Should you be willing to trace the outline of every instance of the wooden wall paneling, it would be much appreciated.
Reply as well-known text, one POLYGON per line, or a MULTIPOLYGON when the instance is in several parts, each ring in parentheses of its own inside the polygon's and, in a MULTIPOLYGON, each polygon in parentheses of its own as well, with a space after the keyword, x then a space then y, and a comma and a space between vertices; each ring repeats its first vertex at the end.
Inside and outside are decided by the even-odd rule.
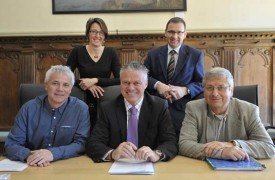
POLYGON ((19 84, 20 86, 20 83, 35 83, 35 64, 36 66, 34 54, 33 52, 22 52, 21 50, 20 54, 22 55, 20 55, 21 73, 21 78, 19 84))
POLYGON ((275 61, 274 63, 275 59, 275 46, 273 46, 272 49, 272 64, 273 62, 272 69, 273 67, 272 74, 272 92, 271 90, 272 94, 271 92, 272 98, 272 110, 271 125, 274 126, 275 126, 275 61))
MULTIPOLYGON (((208 33, 188 33, 184 43, 191 46, 202 50, 205 55, 204 62, 204 66, 205 70, 218 66, 225 67, 231 71, 235 80, 235 85, 259 84, 259 100, 262 120, 265 125, 275 125, 275 119, 274 115, 275 111, 274 102, 275 104, 275 68, 274 63, 275 55, 275 32, 243 32, 221 33, 212 32, 208 33)), ((21 83, 43 83, 46 71, 53 65, 60 64, 65 64, 71 50, 76 46, 83 45, 87 43, 84 36, 55 36, 25 37, 0 37, 0 64, 1 68, 0 77, 2 84, 0 87, 0 129, 9 129, 13 123, 16 114, 18 109, 18 90, 21 83), (11 89, 8 93, 5 89, 11 89), (6 101, 10 101, 7 105, 6 101)), ((127 34, 123 35, 110 35, 104 45, 111 47, 115 47, 118 51, 122 65, 130 61, 135 60, 143 63, 146 58, 148 51, 152 49, 167 44, 166 39, 163 34, 127 34)), ((76 79, 79 75, 78 71, 75 71, 76 79)))
POLYGON ((45 75, 47 70, 53 65, 65 65, 66 63, 66 57, 64 57, 64 52, 65 54, 68 52, 58 51, 53 51, 49 50, 51 51, 42 51, 36 52, 36 54, 38 61, 36 72, 36 83, 44 83, 45 75))
POLYGON ((222 54, 222 49, 218 48, 220 49, 209 48, 207 49, 201 49, 204 54, 204 70, 205 72, 214 67, 221 66, 222 54))
POLYGON ((17 52, 0 52, 0 65, 1 69, 0 74, 0 80, 1 84, 0 89, 0 130, 9 130, 13 123, 16 112, 17 114, 18 108, 18 98, 17 94, 20 77, 19 73, 20 73, 19 53, 17 52))
POLYGON ((133 61, 137 61, 137 50, 135 49, 121 49, 120 52, 120 59, 121 65, 127 64, 128 62, 133 61))
POLYGON ((235 51, 236 47, 224 47, 224 55, 222 59, 221 66, 227 69, 232 73, 233 77, 234 77, 235 85, 239 85, 236 82, 238 78, 239 77, 235 75, 235 63, 236 65, 235 51))
POLYGON ((270 125, 272 116, 272 99, 271 95, 272 85, 272 70, 271 53, 271 48, 261 47, 255 47, 241 47, 236 49, 236 55, 237 53, 236 59, 237 61, 235 75, 237 77, 236 84, 245 85, 250 85, 257 84, 259 92, 259 100, 260 114, 262 121, 266 125, 270 125))

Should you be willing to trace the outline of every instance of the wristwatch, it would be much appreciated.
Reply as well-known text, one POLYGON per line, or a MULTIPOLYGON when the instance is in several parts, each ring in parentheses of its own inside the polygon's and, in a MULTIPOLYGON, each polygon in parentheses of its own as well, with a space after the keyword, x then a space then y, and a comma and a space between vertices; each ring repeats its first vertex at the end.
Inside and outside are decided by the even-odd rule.
POLYGON ((238 146, 237 142, 234 140, 232 141, 231 141, 234 146, 238 146))
POLYGON ((187 95, 190 95, 190 89, 187 87, 186 86, 187 90, 187 95))
POLYGON ((155 150, 155 152, 159 157, 159 161, 161 161, 164 157, 164 153, 163 155, 162 151, 158 150, 155 150))

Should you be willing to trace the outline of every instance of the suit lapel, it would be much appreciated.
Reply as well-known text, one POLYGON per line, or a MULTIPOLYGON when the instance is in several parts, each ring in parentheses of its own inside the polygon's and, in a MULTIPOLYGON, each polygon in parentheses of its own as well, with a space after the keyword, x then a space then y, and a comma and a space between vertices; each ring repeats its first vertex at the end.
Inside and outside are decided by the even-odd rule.
POLYGON ((240 114, 237 107, 236 109, 235 106, 235 101, 232 100, 232 97, 231 100, 231 101, 229 105, 229 111, 227 121, 228 125, 227 128, 228 126, 227 132, 228 130, 228 137, 238 137, 240 132, 240 127, 244 126, 242 124, 242 123, 239 119, 240 114))
POLYGON ((148 129, 148 122, 151 118, 150 114, 151 110, 151 107, 148 101, 148 96, 145 94, 142 105, 140 111, 139 118, 138 131, 139 137, 138 142, 139 140, 139 145, 140 147, 143 143, 144 145, 144 139, 147 137, 145 137, 147 129, 148 129))
POLYGON ((116 114, 116 118, 118 121, 120 127, 121 133, 122 141, 126 141, 127 139, 127 117, 126 108, 124 103, 124 99, 122 95, 117 99, 117 103, 116 110, 117 108, 116 114))
POLYGON ((185 65, 187 61, 189 53, 189 51, 188 47, 183 44, 182 43, 180 50, 179 49, 179 54, 177 62, 174 73, 172 80, 173 82, 173 80, 177 75, 178 74, 179 74, 185 65))
POLYGON ((167 57, 168 53, 167 55, 168 50, 168 46, 166 45, 167 46, 162 46, 160 50, 159 56, 158 60, 159 58, 159 61, 161 68, 163 74, 166 80, 167 80, 167 57))

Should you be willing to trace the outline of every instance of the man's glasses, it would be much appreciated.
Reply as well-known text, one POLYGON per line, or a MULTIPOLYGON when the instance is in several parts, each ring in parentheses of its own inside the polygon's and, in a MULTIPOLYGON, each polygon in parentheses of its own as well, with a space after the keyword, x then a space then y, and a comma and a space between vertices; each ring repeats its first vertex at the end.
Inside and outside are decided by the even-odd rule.
POLYGON ((166 32, 170 35, 174 35, 177 34, 179 36, 183 35, 184 31, 176 31, 170 30, 166 32))
POLYGON ((104 34, 104 32, 102 31, 92 30, 88 31, 93 35, 95 35, 99 34, 101 36, 105 35, 104 34))
POLYGON ((209 92, 213 92, 216 88, 219 92, 225 92, 227 89, 228 88, 231 86, 215 86, 217 87, 213 86, 205 86, 204 89, 209 92))

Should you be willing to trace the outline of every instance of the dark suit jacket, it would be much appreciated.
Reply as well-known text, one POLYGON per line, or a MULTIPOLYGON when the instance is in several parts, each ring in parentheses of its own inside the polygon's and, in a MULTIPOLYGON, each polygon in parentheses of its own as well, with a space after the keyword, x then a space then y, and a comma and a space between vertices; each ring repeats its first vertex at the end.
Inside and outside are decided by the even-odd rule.
MULTIPOLYGON (((178 152, 178 147, 177 140, 169 112, 167 106, 167 101, 155 96, 152 96, 147 93, 145 93, 142 105, 140 111, 138 128, 139 138, 139 143, 138 147, 149 146, 153 150, 160 150, 164 153, 166 157, 164 161, 170 160, 176 156, 178 152)), ((117 98, 111 101, 103 103, 100 107, 99 114, 99 118, 94 129, 93 130, 87 144, 86 148, 86 152, 88 156, 92 158, 96 162, 101 162, 103 157, 109 150, 114 149, 118 147, 120 143, 125 142, 127 138, 127 115, 123 96, 119 95, 117 98)))
MULTIPOLYGON (((203 60, 204 56, 202 52, 197 49, 191 47, 186 45, 182 44, 179 51, 178 60, 176 65, 174 74, 172 80, 170 84, 176 86, 187 86, 189 89, 191 94, 169 104, 169 108, 176 131, 179 132, 184 118, 184 112, 187 101, 188 102, 194 97, 199 94, 203 91, 202 85, 202 81, 204 74, 204 69, 203 60)), ((166 45, 158 48, 154 49, 149 52, 144 64, 149 70, 149 80, 147 90, 151 93, 149 94, 158 95, 157 91, 154 88, 154 84, 159 81, 167 85, 167 63, 168 49, 168 45, 166 45)))

